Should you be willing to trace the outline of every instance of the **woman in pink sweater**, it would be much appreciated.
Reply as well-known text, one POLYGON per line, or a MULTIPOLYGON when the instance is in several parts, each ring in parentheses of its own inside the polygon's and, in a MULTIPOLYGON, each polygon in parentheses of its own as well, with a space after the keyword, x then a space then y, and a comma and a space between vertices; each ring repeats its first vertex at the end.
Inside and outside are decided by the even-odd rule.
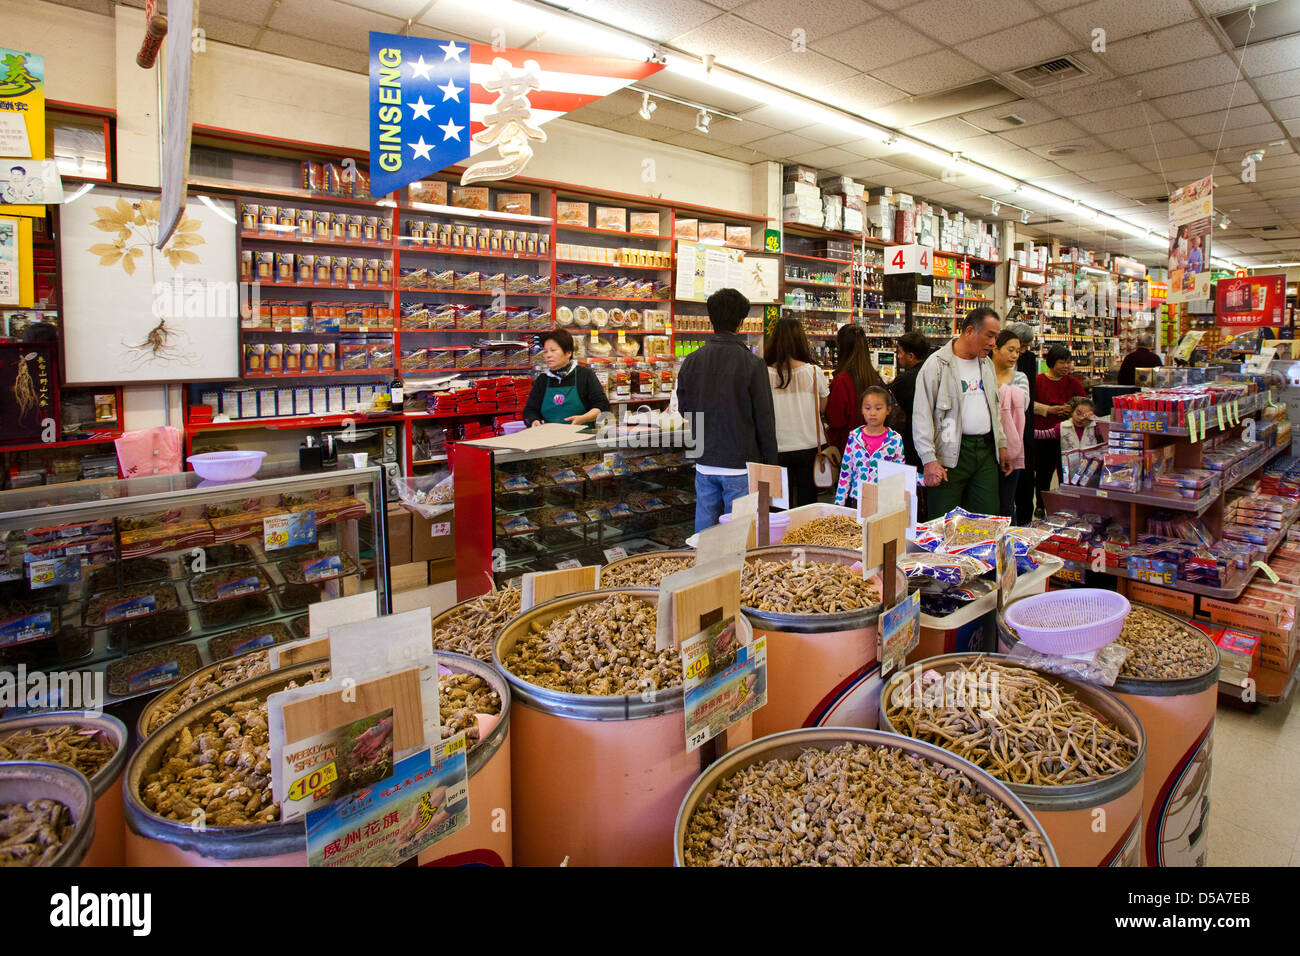
POLYGON ((1024 430, 1026 421, 1026 409, 1029 398, 1029 383, 1026 375, 1015 368, 1022 346, 1020 341, 1011 331, 1002 331, 996 339, 996 347, 991 356, 996 370, 999 388, 999 412, 1007 443, 1007 448, 1012 460, 1012 472, 999 478, 1000 513, 1014 520, 1016 489, 1025 468, 1024 430))

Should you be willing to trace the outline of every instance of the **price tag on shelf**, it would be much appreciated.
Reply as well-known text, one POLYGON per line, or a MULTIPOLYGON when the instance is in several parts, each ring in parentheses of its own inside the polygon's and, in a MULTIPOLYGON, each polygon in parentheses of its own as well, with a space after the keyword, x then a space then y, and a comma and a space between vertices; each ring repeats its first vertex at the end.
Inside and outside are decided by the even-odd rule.
POLYGON ((627 551, 621 547, 613 547, 603 551, 607 563, 611 563, 614 561, 619 560, 628 556, 627 551))
POLYGON ((1097 494, 1098 497, 1102 497, 1104 498, 1108 497, 1109 493, 1106 489, 1098 489, 1097 494))
POLYGON ((1218 403, 1215 407, 1219 429, 1222 430, 1226 428, 1225 417, 1225 411, 1223 403, 1218 403))
POLYGON ((1240 423, 1241 418, 1240 405, 1240 399, 1234 399, 1232 403, 1232 413, 1234 421, 1234 424, 1240 423))
POLYGON ((590 343, 594 345, 599 342, 599 338, 597 330, 593 328, 589 333, 589 339, 590 343))
POLYGON ((1257 567, 1261 569, 1269 579, 1271 583, 1279 583, 1280 577, 1271 568, 1267 563, 1261 560, 1258 560, 1252 563, 1252 567, 1257 567))
POLYGON ((582 567, 581 561, 576 559, 569 559, 559 562, 556 565, 557 570, 567 570, 582 567))
POLYGON ((617 342, 622 345, 626 340, 626 334, 624 330, 620 329, 617 333, 617 342))

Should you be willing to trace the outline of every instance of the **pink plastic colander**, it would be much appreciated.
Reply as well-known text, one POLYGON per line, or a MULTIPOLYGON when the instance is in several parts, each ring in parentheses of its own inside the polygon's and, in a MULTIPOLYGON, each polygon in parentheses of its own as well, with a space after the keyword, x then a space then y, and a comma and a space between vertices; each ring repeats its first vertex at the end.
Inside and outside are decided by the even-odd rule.
POLYGON ((1088 653, 1113 642, 1119 635, 1130 609, 1129 601, 1123 596, 1110 590, 1079 588, 1051 592, 1022 599, 1009 606, 1005 615, 1006 622, 1026 645, 1041 653, 1057 655, 1088 653))

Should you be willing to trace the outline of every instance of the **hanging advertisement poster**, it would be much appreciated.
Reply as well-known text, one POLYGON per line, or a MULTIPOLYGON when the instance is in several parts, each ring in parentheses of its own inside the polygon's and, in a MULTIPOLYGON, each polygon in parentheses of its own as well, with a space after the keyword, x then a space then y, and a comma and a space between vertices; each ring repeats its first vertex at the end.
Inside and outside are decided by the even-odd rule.
POLYGON ((1169 200, 1170 242, 1168 253, 1169 285, 1167 301, 1177 303, 1209 299, 1213 193, 1213 177, 1206 177, 1174 191, 1169 200))
MULTIPOLYGON (((20 180, 19 187, 30 185, 20 181, 32 177, 32 168, 45 158, 44 56, 0 47, 0 163, 6 171, 11 171, 8 181, 20 180), (12 172, 16 165, 23 170, 21 174, 12 172), (24 160, 28 162, 16 164, 5 160, 24 160)), ((31 199, 7 198, 5 202, 10 205, 8 213, 43 218, 45 211, 40 198, 31 199)))
POLYGON ((1216 307, 1217 323, 1221 326, 1247 327, 1282 326, 1286 302, 1286 274, 1269 275, 1227 279, 1220 279, 1216 286, 1216 307))

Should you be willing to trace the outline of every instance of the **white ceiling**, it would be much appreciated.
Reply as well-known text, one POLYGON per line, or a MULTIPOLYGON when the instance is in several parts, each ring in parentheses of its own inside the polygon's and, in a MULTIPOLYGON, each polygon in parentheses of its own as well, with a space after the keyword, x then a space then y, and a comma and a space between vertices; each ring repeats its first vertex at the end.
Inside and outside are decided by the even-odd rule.
MULTIPOLYGON (((1251 43, 1241 58, 1214 17, 1236 11, 1245 18, 1250 0, 709 0, 552 0, 549 5, 612 25, 679 53, 714 56, 718 64, 893 127, 1020 179, 1076 196, 1109 212, 1162 232, 1168 227, 1162 198, 1174 187, 1211 173, 1216 177, 1216 206, 1231 218, 1231 228, 1215 231, 1215 255, 1247 264, 1300 260, 1300 36, 1251 43), (1024 95, 1002 105, 966 109, 958 99, 930 121, 904 126, 929 96, 991 77, 1024 95), (1081 63, 1088 75, 1031 92, 1006 73, 1066 55, 1081 63), (1241 183, 1241 158, 1254 147, 1267 149, 1253 184, 1241 183), (1105 30, 1106 50, 1092 52, 1097 29, 1105 30), (1027 121, 1018 127, 999 119, 1010 113, 1027 121), (1081 147, 1070 155, 1052 155, 1065 145, 1081 147), (807 43, 802 53, 792 47, 799 36, 807 43)), ((927 161, 757 101, 664 72, 644 85, 742 115, 743 122, 715 119, 709 136, 694 133, 694 111, 663 102, 649 123, 636 116, 641 97, 626 90, 570 114, 573 120, 752 163, 767 160, 803 162, 867 182, 938 198, 946 205, 987 216, 989 188, 962 175, 955 185, 939 183, 939 169, 927 161)), ((496 0, 201 0, 199 21, 210 39, 365 73, 368 29, 487 42, 501 29, 506 46, 580 53, 600 52, 567 30, 539 33, 502 14, 496 0)), ((1093 229, 1091 217, 1035 210, 1030 232, 1148 257, 1153 246, 1093 229)), ((112 0, 55 0, 108 14, 112 0)))

